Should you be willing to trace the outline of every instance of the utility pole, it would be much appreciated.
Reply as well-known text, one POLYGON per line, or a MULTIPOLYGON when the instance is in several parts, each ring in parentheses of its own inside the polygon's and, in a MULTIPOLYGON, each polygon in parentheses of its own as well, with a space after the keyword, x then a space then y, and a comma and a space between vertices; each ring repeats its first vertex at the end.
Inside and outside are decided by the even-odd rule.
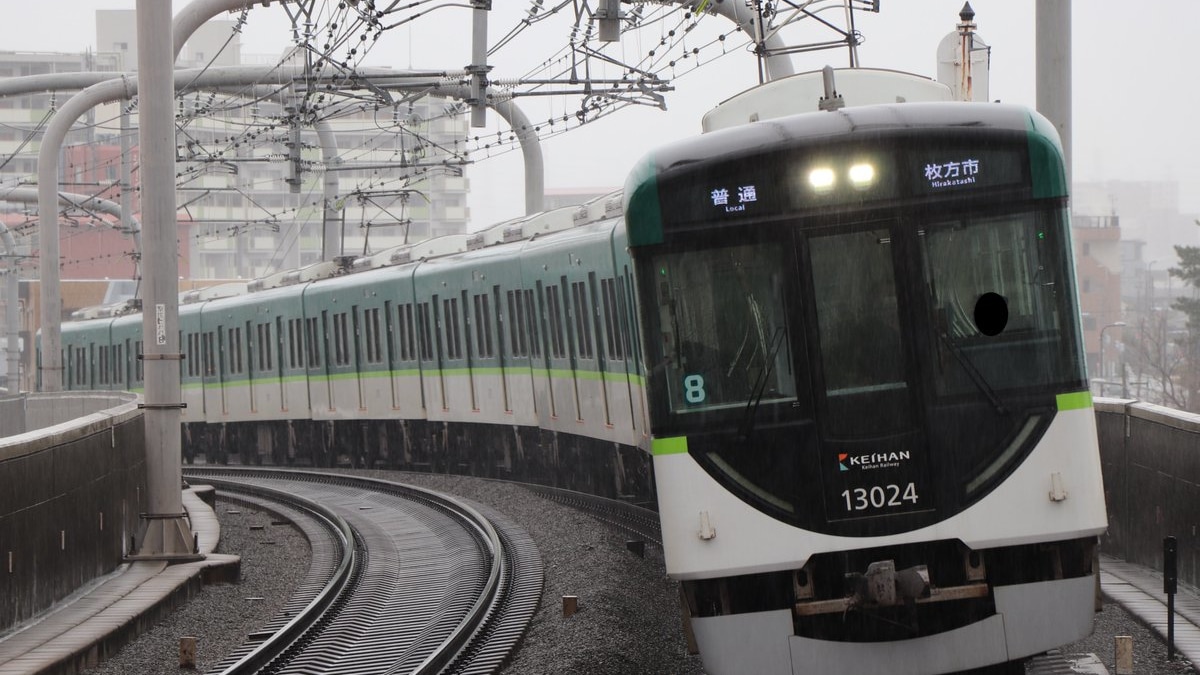
POLYGON ((136 559, 186 560, 199 558, 181 503, 181 358, 178 325, 178 256, 175 181, 174 56, 172 45, 172 3, 164 0, 136 0, 138 56, 139 142, 141 150, 141 209, 143 225, 143 335, 144 411, 147 476, 147 505, 139 532, 136 559))
POLYGON ((1071 0, 1036 0, 1035 52, 1036 56, 1036 108, 1058 129, 1063 149, 1068 189, 1072 182, 1071 97, 1071 0))
POLYGON ((487 101, 486 96, 488 86, 487 73, 491 70, 487 63, 487 47, 488 17, 492 4, 492 0, 470 0, 473 11, 473 30, 472 63, 465 69, 471 75, 470 96, 468 100, 471 106, 471 126, 477 128, 485 126, 487 101))

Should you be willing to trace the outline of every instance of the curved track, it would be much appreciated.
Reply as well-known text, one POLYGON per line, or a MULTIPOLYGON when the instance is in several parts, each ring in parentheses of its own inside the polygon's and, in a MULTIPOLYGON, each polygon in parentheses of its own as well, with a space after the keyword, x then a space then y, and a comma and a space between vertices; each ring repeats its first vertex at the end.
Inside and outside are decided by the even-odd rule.
POLYGON ((345 521, 341 544, 328 545, 329 535, 314 534, 308 515, 295 520, 313 543, 313 567, 281 615, 218 668, 221 673, 490 673, 499 670, 524 633, 540 598, 542 583, 541 560, 531 539, 503 516, 438 493, 386 481, 310 472, 189 468, 184 473, 191 481, 213 483, 220 491, 259 495, 237 499, 287 500, 275 510, 324 508, 327 512, 316 520, 345 521), (330 574, 331 561, 337 558, 336 574, 330 574))

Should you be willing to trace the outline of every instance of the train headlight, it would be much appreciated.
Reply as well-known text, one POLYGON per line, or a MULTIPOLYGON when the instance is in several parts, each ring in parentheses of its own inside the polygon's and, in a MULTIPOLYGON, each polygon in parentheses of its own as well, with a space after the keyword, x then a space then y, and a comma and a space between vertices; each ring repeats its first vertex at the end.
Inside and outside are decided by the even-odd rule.
POLYGON ((871 164, 863 163, 859 163, 851 166, 848 174, 851 184, 855 187, 861 189, 868 187, 875 181, 875 169, 871 164))
POLYGON ((835 182, 835 175, 833 169, 826 167, 820 167, 811 170, 808 177, 810 186, 818 193, 827 193, 833 189, 835 182))

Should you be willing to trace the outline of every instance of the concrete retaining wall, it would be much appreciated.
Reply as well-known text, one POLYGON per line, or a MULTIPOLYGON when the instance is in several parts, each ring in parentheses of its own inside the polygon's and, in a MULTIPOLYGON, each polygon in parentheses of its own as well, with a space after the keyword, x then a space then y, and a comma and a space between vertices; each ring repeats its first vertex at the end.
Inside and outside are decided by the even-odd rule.
POLYGON ((1096 411, 1110 530, 1101 545, 1103 552, 1162 571, 1162 539, 1167 536, 1176 536, 1178 544, 1178 570, 1180 580, 1200 586, 1200 416, 1140 402, 1105 399, 1096 399, 1096 411))
POLYGON ((112 409, 134 400, 136 395, 124 392, 70 392, 66 393, 25 393, 8 397, 0 397, 0 438, 37 430, 60 424, 74 421, 97 412, 112 409))
POLYGON ((145 439, 144 424, 136 395, 88 397, 83 401, 67 403, 72 394, 32 395, 25 403, 39 409, 30 427, 43 426, 40 430, 0 437, 0 632, 37 614, 94 578, 112 571, 119 565, 138 526, 146 495, 145 439), (103 400, 120 404, 98 413, 80 414, 85 410, 91 410, 103 400), (72 421, 57 423, 59 415, 76 415, 72 421))

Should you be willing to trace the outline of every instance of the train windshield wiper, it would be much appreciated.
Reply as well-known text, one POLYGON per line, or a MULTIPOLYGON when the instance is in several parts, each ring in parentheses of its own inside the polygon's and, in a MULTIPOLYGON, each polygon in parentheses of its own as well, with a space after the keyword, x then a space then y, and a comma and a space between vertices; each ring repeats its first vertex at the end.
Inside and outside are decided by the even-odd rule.
POLYGON ((780 325, 771 336, 770 350, 763 353, 766 360, 763 369, 751 388, 739 433, 744 446, 748 446, 752 438, 755 427, 755 421, 756 413, 773 369, 778 351, 783 343, 784 329, 780 325))
POLYGON ((963 368, 977 388, 984 394, 998 414, 1004 415, 1008 412, 991 386, 958 345, 943 331, 938 331, 939 338, 963 368))

